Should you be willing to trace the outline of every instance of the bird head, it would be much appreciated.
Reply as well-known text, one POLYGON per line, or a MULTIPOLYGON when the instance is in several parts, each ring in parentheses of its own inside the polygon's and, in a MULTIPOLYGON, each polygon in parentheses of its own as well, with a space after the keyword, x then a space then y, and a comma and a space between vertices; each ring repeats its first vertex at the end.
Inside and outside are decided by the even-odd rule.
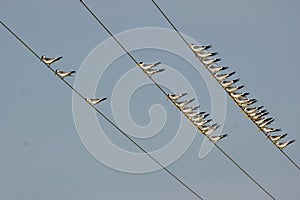
POLYGON ((40 59, 40 61, 43 61, 41 60, 45 58, 45 55, 42 55, 40 59))

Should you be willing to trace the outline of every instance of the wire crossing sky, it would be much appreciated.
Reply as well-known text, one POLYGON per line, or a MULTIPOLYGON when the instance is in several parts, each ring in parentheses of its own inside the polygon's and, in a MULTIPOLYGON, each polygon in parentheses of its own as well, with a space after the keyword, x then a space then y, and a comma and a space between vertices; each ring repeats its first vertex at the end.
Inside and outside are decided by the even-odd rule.
MULTIPOLYGON (((152 0, 152 2, 159 11, 167 21, 178 34, 180 37, 192 51, 193 51, 189 44, 182 35, 171 21, 158 5, 154 0, 152 0)), ((273 144, 293 165, 299 170, 300 170, 300 169, 299 165, 294 162, 292 158, 287 155, 283 150, 284 149, 279 148, 276 144, 276 142, 269 139, 273 144)), ((244 114, 248 116, 249 119, 251 119, 249 115, 244 110, 230 94, 229 92, 225 90, 226 92, 241 110, 244 114)), ((265 136, 269 136, 268 135, 258 124, 254 123, 265 136)), ((200 63, 201 62, 205 67, 206 65, 203 61, 199 59, 200 63)), ((214 77, 212 73, 209 71, 211 73, 212 77, 214 77)))
MULTIPOLYGON (((272 199, 275 199, 275 197, 269 192, 260 184, 245 170, 235 161, 220 147, 215 143, 213 143, 217 148, 217 149, 221 151, 226 158, 227 158, 243 173, 254 183, 263 191, 272 199)), ((138 63, 134 58, 126 49, 114 36, 111 32, 103 23, 91 10, 82 0, 79 0, 88 11, 95 19, 109 34, 117 43, 126 53, 134 62, 137 66, 138 64, 138 63)), ((164 95, 168 97, 166 92, 153 80, 151 76, 148 75, 148 76, 155 85, 162 91, 164 95)), ((178 107, 175 103, 174 105, 178 107)), ((206 136, 208 139, 210 138, 206 136)))
MULTIPOLYGON (((187 189, 199 199, 203 200, 203 199, 198 193, 193 190, 179 178, 173 173, 164 166, 155 158, 150 154, 141 146, 123 131, 113 122, 105 115, 99 110, 91 104, 86 101, 84 96, 65 80, 62 77, 58 76, 67 86, 79 96, 99 114, 108 122, 114 127, 137 147, 156 163, 165 171, 187 189)), ((40 58, 37 53, 33 50, 7 26, 1 21, 0 20, 1 25, 8 31, 20 42, 38 59, 40 59, 40 58)), ((43 62, 54 74, 56 71, 47 64, 43 62)))

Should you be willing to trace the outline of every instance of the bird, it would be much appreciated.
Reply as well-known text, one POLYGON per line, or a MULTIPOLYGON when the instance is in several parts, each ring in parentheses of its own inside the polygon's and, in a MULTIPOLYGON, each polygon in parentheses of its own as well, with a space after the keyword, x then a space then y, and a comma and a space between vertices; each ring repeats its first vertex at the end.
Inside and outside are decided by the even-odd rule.
POLYGON ((270 113, 266 112, 264 113, 260 113, 256 114, 253 116, 251 116, 251 119, 255 120, 259 120, 260 119, 264 116, 268 115, 270 113))
POLYGON ((249 93, 239 93, 231 92, 230 95, 234 98, 246 98, 247 95, 249 95, 249 93))
POLYGON ((99 103, 106 100, 108 98, 105 97, 100 99, 98 98, 92 98, 86 97, 85 100, 90 104, 93 106, 94 106, 99 103))
POLYGON ((203 132, 206 136, 207 134, 207 136, 211 134, 217 129, 221 126, 219 125, 215 123, 215 124, 209 126, 203 127, 198 127, 202 133, 203 132))
POLYGON ((263 132, 265 132, 267 134, 273 132, 277 132, 282 130, 278 128, 274 128, 264 127, 262 128, 263 132))
POLYGON ((181 108, 182 108, 195 100, 195 98, 188 100, 179 102, 175 102, 176 106, 180 107, 181 108))
POLYGON ((62 56, 54 58, 49 58, 44 55, 42 55, 40 59, 40 60, 44 62, 45 64, 50 65, 59 60, 62 59, 62 56))
POLYGON ((276 142, 283 138, 287 136, 287 134, 283 134, 279 135, 270 135, 266 138, 268 139, 268 137, 271 141, 276 142))
POLYGON ((143 70, 150 76, 151 76, 158 73, 165 71, 165 69, 152 69, 152 68, 148 70, 143 70))
POLYGON ((219 58, 215 58, 213 59, 204 59, 200 60, 202 61, 204 65, 208 66, 214 63, 216 63, 222 60, 219 58))
POLYGON ((270 113, 266 111, 268 110, 266 109, 262 110, 258 110, 255 112, 247 114, 251 117, 252 117, 258 114, 265 114, 265 113, 269 114, 270 113))
POLYGON ((211 48, 212 45, 206 45, 198 46, 194 44, 189 44, 189 46, 193 51, 195 53, 200 53, 205 50, 209 50, 207 49, 211 48))
POLYGON ((199 108, 200 108, 200 106, 196 106, 194 107, 189 107, 181 108, 180 110, 184 113, 189 113, 199 108))
POLYGON ((207 119, 209 120, 204 120, 192 122, 197 126, 199 127, 203 126, 208 123, 212 121, 212 119, 207 119))
POLYGON ((238 98, 234 100, 242 107, 246 107, 257 102, 257 100, 255 99, 246 99, 248 98, 244 99, 242 99, 238 98))
POLYGON ((265 106, 258 106, 260 107, 247 108, 249 107, 242 109, 248 114, 257 113, 255 112, 260 110, 265 106))
POLYGON ((223 81, 227 79, 229 77, 235 74, 237 72, 234 71, 226 74, 217 74, 213 76, 219 81, 223 81))
POLYGON ((275 143, 277 147, 281 149, 281 150, 286 147, 290 144, 294 142, 295 140, 294 138, 293 140, 285 142, 280 142, 282 143, 278 142, 275 143))
POLYGON ((193 122, 199 121, 204 119, 209 116, 208 112, 207 114, 201 114, 191 117, 188 118, 193 122))
POLYGON ((77 72, 75 71, 67 71, 69 72, 63 71, 56 69, 55 72, 55 74, 59 76, 59 77, 63 79, 64 78, 68 76, 73 76, 71 75, 77 72))
POLYGON ((223 135, 213 136, 209 136, 210 140, 215 143, 216 142, 228 136, 228 134, 221 134, 223 135))
POLYGON ((274 118, 261 118, 257 120, 255 120, 255 123, 259 125, 263 123, 267 122, 273 119, 274 118))
POLYGON ((228 67, 226 66, 220 66, 210 65, 208 68, 209 71, 214 74, 221 71, 228 69, 228 67))
POLYGON ((238 91, 238 90, 243 88, 245 86, 243 85, 239 86, 233 87, 228 87, 227 86, 226 91, 230 93, 238 91))
POLYGON ((161 62, 157 62, 149 64, 146 64, 142 62, 139 62, 138 66, 139 66, 144 70, 148 70, 160 64, 161 64, 161 62))
POLYGON ((185 115, 189 118, 197 117, 199 115, 203 115, 206 113, 204 112, 186 112, 185 115))
POLYGON ((236 79, 229 81, 225 81, 225 80, 220 82, 223 87, 225 88, 229 87, 240 80, 241 79, 236 79))
POLYGON ((268 125, 270 125, 274 120, 275 122, 275 119, 271 119, 271 120, 263 122, 264 123, 259 124, 259 127, 262 128, 268 125))
POLYGON ((179 94, 167 94, 168 98, 172 100, 172 101, 176 101, 180 99, 182 97, 187 95, 187 93, 183 93, 179 94))
POLYGON ((213 56, 218 55, 218 52, 204 52, 206 53, 202 52, 198 52, 200 53, 197 53, 197 56, 203 59, 204 58, 212 57, 213 56))

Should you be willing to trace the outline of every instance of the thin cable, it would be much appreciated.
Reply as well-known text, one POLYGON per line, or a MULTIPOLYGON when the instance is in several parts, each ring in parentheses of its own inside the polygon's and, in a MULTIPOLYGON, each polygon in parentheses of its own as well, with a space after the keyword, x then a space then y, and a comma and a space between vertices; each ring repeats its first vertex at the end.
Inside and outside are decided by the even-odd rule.
MULTIPOLYGON (((154 0, 151 0, 155 6, 163 16, 173 28, 182 39, 189 48, 193 51, 186 39, 183 36, 178 30, 175 26, 162 10, 154 0)), ((300 169, 299 165, 296 164, 291 157, 286 154, 282 149, 277 146, 275 142, 269 139, 278 150, 281 151, 284 156, 299 170, 300 170, 300 169)), ((226 89, 225 91, 231 98, 239 107, 248 118, 251 119, 249 115, 244 110, 230 94, 226 89)), ((260 126, 258 124, 254 123, 259 129, 259 130, 263 132, 265 136, 268 136, 268 134, 264 132, 260 126)), ((200 58, 199 61, 205 66, 206 66, 205 63, 204 64, 200 58)), ((208 70, 213 77, 214 77, 212 72, 208 70)), ((220 82, 216 80, 219 84, 223 87, 220 83, 220 82)))
MULTIPOLYGON (((86 101, 84 96, 65 80, 59 76, 58 76, 66 85, 80 97, 89 105, 99 114, 108 122, 114 127, 123 135, 136 146, 143 152, 151 159, 156 163, 171 176, 187 189, 195 195, 198 199, 203 200, 203 198, 197 193, 193 190, 173 173, 169 170, 155 158, 150 154, 141 146, 135 141, 130 137, 121 129, 105 115, 99 110, 91 104, 86 101)), ((8 31, 20 42, 36 57, 40 60, 40 58, 36 52, 31 48, 20 38, 7 26, 1 21, 0 20, 1 25, 8 31)), ((55 74, 55 70, 45 63, 43 62, 47 67, 49 69, 55 74)))
MULTIPOLYGON (((211 140, 211 138, 204 134, 226 157, 236 166, 261 189, 268 195, 271 199, 276 200, 270 193, 252 177, 236 162, 223 150, 215 143, 211 140)), ((110 31, 102 22, 91 10, 83 1, 84 0, 80 0, 80 1, 83 5, 96 20, 109 34, 116 42, 127 54, 135 63, 137 65, 139 64, 129 52, 120 42, 110 31)), ((146 73, 144 72, 150 79, 159 89, 161 91, 162 91, 167 98, 170 99, 167 94, 158 84, 153 78, 146 73)), ((171 102, 178 108, 179 108, 172 100, 171 102)))

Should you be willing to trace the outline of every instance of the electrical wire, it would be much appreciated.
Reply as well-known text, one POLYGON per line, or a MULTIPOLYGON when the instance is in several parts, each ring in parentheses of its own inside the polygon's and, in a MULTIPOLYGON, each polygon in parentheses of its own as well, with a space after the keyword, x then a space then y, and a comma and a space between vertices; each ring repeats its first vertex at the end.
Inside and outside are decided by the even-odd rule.
MULTIPOLYGON (((175 26, 162 10, 157 3, 153 0, 151 0, 152 2, 159 11, 172 27, 184 42, 188 47, 189 48, 193 51, 186 39, 183 36, 178 30, 175 26)), ((270 139, 269 139, 274 145, 295 167, 299 170, 300 170, 300 168, 298 164, 289 156, 280 148, 277 146, 275 142, 270 139)), ((247 114, 244 110, 230 94, 226 89, 225 91, 231 98, 239 107, 246 116, 250 119, 251 119, 248 113, 247 114)), ((268 134, 263 131, 263 130, 258 124, 254 123, 259 129, 259 130, 263 132, 265 136, 268 136, 268 134)), ((199 61, 205 66, 206 66, 205 63, 204 64, 200 58, 199 61)), ((212 72, 209 70, 208 70, 213 77, 214 77, 212 72)), ((219 84, 223 87, 220 83, 220 82, 216 80, 219 84)))
MULTIPOLYGON (((219 146, 210 139, 210 137, 209 137, 203 133, 217 148, 219 150, 237 167, 252 181, 261 189, 272 199, 275 200, 275 197, 269 192, 261 185, 248 173, 236 162, 219 146)), ((115 41, 126 53, 134 62, 138 67, 139 64, 135 59, 129 52, 120 42, 112 33, 104 24, 82 0, 79 1, 82 3, 82 4, 94 18, 106 31, 115 41)), ((158 88, 167 98, 171 100, 167 94, 159 85, 153 78, 146 73, 144 72, 150 79, 158 88)), ((172 100, 171 102, 178 108, 179 108, 172 100)))
MULTIPOLYGON (((91 104, 86 101, 84 96, 65 80, 59 76, 58 76, 65 84, 81 98, 88 104, 99 114, 110 124, 115 128, 124 136, 137 147, 143 152, 151 159, 157 164, 165 171, 182 185, 198 198, 198 199, 203 200, 203 198, 196 192, 192 189, 185 183, 172 172, 169 170, 154 157, 149 153, 141 146, 112 121, 98 109, 91 104)), ((20 42, 38 59, 40 60, 40 58, 36 52, 31 48, 19 37, 7 26, 1 21, 0 20, 1 25, 8 31, 20 42)), ((49 69, 54 73, 56 71, 47 64, 43 62, 47 67, 49 69)))

